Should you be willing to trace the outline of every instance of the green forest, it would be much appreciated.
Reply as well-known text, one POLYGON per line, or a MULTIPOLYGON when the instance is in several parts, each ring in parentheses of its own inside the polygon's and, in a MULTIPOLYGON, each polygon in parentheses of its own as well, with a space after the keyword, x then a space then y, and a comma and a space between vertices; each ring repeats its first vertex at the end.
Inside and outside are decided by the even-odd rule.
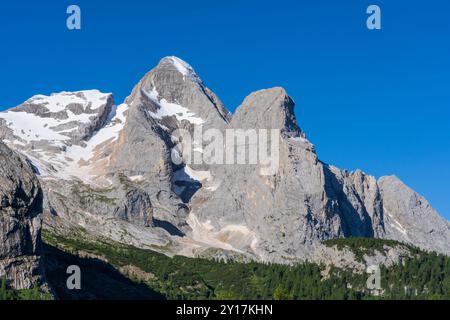
MULTIPOLYGON (((382 291, 377 295, 365 288, 368 274, 357 274, 347 270, 332 268, 327 275, 322 274, 324 267, 316 264, 304 263, 293 266, 274 264, 231 262, 227 263, 210 260, 177 256, 170 257, 148 250, 100 241, 90 242, 77 239, 68 239, 46 233, 44 237, 46 258, 45 262, 47 279, 58 299, 206 299, 229 300, 251 299, 276 300, 348 299, 353 300, 378 299, 450 299, 450 257, 426 252, 410 247, 411 257, 406 259, 404 263, 389 268, 381 267, 382 283, 382 291), (78 291, 71 291, 66 288, 66 267, 72 264, 78 264, 82 271, 82 289, 78 291)), ((391 246, 401 244, 391 241, 372 239, 351 238, 331 240, 325 244, 351 248, 357 257, 371 250, 381 250, 386 243, 391 246)), ((28 296, 8 290, 2 281, 0 298, 40 298, 37 292, 28 296)))

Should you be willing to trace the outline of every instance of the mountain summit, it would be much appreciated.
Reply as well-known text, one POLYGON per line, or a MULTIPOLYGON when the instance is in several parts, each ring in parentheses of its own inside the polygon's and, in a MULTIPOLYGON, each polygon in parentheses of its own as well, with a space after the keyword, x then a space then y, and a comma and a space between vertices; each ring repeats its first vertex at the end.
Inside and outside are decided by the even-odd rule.
MULTIPOLYGON (((349 172, 321 162, 314 148, 298 125, 293 111, 294 101, 283 88, 273 88, 254 92, 247 97, 232 116, 217 96, 203 83, 190 65, 177 57, 165 57, 137 83, 130 95, 122 104, 115 106, 112 95, 93 90, 34 96, 19 106, 0 113, 0 140, 27 158, 37 173, 44 192, 44 227, 57 234, 81 234, 85 237, 109 239, 143 248, 150 248, 170 255, 177 254, 189 256, 202 255, 212 251, 232 256, 237 255, 250 259, 286 263, 305 260, 321 261, 326 257, 337 260, 321 243, 325 240, 341 237, 370 237, 399 240, 429 250, 450 254, 450 224, 433 210, 426 200, 394 177, 375 178, 360 171, 349 172), (186 138, 176 134, 181 130, 192 135, 200 128, 224 133, 229 130, 279 130, 279 171, 268 176, 261 165, 190 163, 184 160, 187 150, 180 148, 180 140, 186 138), (180 155, 183 161, 174 164, 173 153, 180 155)), ((193 153, 205 154, 207 149, 204 140, 193 138, 193 153)))

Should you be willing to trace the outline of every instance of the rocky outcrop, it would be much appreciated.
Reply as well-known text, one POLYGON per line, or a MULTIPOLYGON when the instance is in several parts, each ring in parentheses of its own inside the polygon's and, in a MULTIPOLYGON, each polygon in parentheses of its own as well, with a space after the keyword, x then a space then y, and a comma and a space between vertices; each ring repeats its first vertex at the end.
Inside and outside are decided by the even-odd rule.
POLYGON ((386 231, 386 238, 392 239, 413 244, 421 248, 431 251, 436 251, 450 255, 450 224, 434 210, 425 198, 412 190, 404 184, 401 180, 394 176, 383 177, 378 181, 383 201, 383 210, 385 219, 386 231))
MULTIPOLYGON (((247 97, 237 110, 230 124, 232 129, 280 129, 279 170, 272 175, 263 174, 263 165, 226 165, 212 172, 211 185, 207 185, 194 196, 191 202, 190 224, 193 230, 192 237, 208 245, 250 253, 262 260, 288 263, 305 259, 315 261, 319 253, 324 251, 321 241, 339 237, 372 237, 398 240, 443 253, 450 254, 449 230, 447 222, 436 213, 423 198, 414 193, 399 181, 388 178, 377 179, 360 171, 350 172, 323 163, 318 159, 314 147, 298 127, 293 112, 294 102, 281 87, 256 92, 247 97)), ((247 150, 251 147, 246 139, 247 150)))
POLYGON ((325 177, 323 165, 317 158, 314 148, 306 139, 303 133, 297 127, 293 113, 294 103, 282 88, 259 91, 250 95, 237 110, 230 126, 234 129, 279 129, 281 133, 279 153, 279 167, 276 173, 272 175, 263 174, 263 166, 259 164, 253 165, 228 165, 222 166, 212 173, 213 178, 211 183, 216 188, 205 188, 193 197, 190 221, 194 229, 193 237, 211 245, 220 244, 224 247, 230 246, 236 250, 252 251, 262 260, 279 261, 283 259, 304 257, 306 252, 316 242, 338 235, 342 235, 338 215, 326 215, 327 207, 330 203, 327 198, 325 190, 325 177))
POLYGON ((0 142, 0 277, 5 276, 10 286, 16 289, 26 289, 40 283, 42 276, 40 262, 41 247, 42 197, 42 191, 30 165, 22 160, 20 156, 0 142))
MULTIPOLYGON (((185 221, 187 216, 186 203, 199 187, 198 181, 189 181, 186 177, 184 163, 175 164, 172 160, 172 153, 177 142, 174 132, 181 129, 193 134, 195 128, 201 126, 208 128, 223 128, 229 120, 230 115, 217 97, 207 88, 189 65, 175 57, 166 57, 136 85, 131 94, 124 103, 129 106, 126 124, 119 138, 113 153, 111 171, 122 172, 129 176, 143 176, 143 186, 150 195, 154 206, 154 214, 160 219, 169 221, 182 229, 186 227, 185 221)), ((208 170, 207 166, 194 166, 193 169, 208 170)), ((194 140, 193 145, 201 148, 200 142, 194 140)))
POLYGON ((152 218, 153 213, 150 198, 146 193, 139 190, 134 189, 127 192, 123 201, 120 206, 116 208, 115 212, 115 216, 123 220, 131 222, 135 224, 141 224, 146 227, 152 226, 153 223, 152 218))
MULTIPOLYGON (((37 172, 44 190, 45 225, 54 231, 68 234, 81 230, 88 237, 105 237, 120 242, 176 254, 192 256, 207 256, 216 250, 230 252, 242 258, 289 263, 307 259, 314 261, 340 255, 323 248, 322 241, 338 237, 370 237, 398 240, 450 255, 450 224, 438 215, 425 200, 395 178, 386 177, 379 180, 360 171, 348 172, 322 162, 295 119, 293 99, 280 87, 257 91, 249 95, 232 116, 214 93, 206 87, 190 65, 175 57, 166 57, 140 80, 123 104, 114 107, 112 96, 95 91, 65 92, 48 96, 35 96, 18 107, 0 113, 0 136, 7 144, 27 157, 37 172), (209 161, 214 157, 207 152, 210 141, 201 135, 207 131, 225 134, 231 129, 242 138, 233 148, 235 156, 241 146, 247 151, 256 145, 247 135, 250 129, 267 130, 267 152, 277 147, 276 168, 260 161, 244 164, 219 164, 209 161), (182 143, 192 138, 190 149, 182 143), (270 128, 280 133, 272 137, 270 128)), ((226 143, 215 141, 228 151, 226 143)))

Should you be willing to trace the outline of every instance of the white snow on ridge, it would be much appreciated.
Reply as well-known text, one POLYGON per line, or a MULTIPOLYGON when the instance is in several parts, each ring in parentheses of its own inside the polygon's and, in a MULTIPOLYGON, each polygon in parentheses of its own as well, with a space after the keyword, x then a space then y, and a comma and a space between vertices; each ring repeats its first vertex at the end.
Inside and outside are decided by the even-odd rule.
POLYGON ((77 115, 68 110, 67 109, 68 119, 58 119, 46 117, 40 117, 37 115, 32 113, 22 112, 8 111, 0 113, 0 118, 5 119, 7 126, 13 130, 15 136, 19 137, 28 143, 35 141, 45 140, 58 142, 69 140, 69 137, 62 133, 69 133, 77 129, 77 126, 62 130, 56 130, 55 127, 73 122, 84 123, 89 123, 93 114, 88 114, 84 113, 77 115))
POLYGON ((31 113, 7 111, 0 113, 0 118, 5 119, 7 126, 13 130, 14 135, 27 142, 43 140, 53 141, 55 145, 59 145, 63 141, 67 141, 69 137, 61 134, 50 128, 54 127, 65 123, 63 121, 51 118, 43 118, 31 113))
POLYGON ((146 93, 148 97, 154 101, 158 102, 159 93, 158 92, 156 89, 156 87, 153 87, 151 92, 150 93, 146 93))
POLYGON ((169 56, 171 57, 168 57, 176 68, 184 77, 193 75, 195 73, 192 67, 186 62, 179 58, 174 56, 169 56))
MULTIPOLYGON (((14 134, 27 141, 31 141, 35 138, 27 136, 32 132, 39 134, 39 140, 48 140, 50 145, 62 147, 59 151, 51 151, 37 148, 30 150, 25 149, 21 151, 28 156, 33 163, 38 168, 40 176, 50 179, 57 177, 63 179, 69 179, 76 177, 82 180, 90 183, 94 181, 96 161, 105 158, 99 157, 93 163, 92 161, 97 152, 101 155, 102 148, 117 140, 126 122, 126 112, 128 109, 128 104, 122 104, 113 108, 104 127, 98 131, 87 141, 84 146, 76 145, 68 145, 67 141, 69 137, 63 135, 59 132, 51 130, 51 126, 62 124, 61 120, 57 120, 52 118, 42 118, 33 114, 24 112, 8 112, 0 113, 0 117, 5 119, 10 128, 14 130, 14 134), (21 132, 18 128, 24 128, 25 133, 21 132)), ((27 145, 18 140, 12 141, 4 141, 10 145, 19 145, 24 146, 27 145)), ((75 120, 71 117, 70 121, 75 120)))
POLYGON ((93 110, 105 105, 109 94, 104 94, 97 90, 87 90, 89 91, 69 92, 63 92, 50 95, 52 96, 36 95, 25 102, 28 104, 33 104, 43 106, 51 112, 56 113, 62 111, 66 111, 68 119, 57 119, 49 117, 41 117, 33 113, 28 113, 24 111, 11 111, 0 112, 0 119, 4 119, 8 127, 12 130, 14 135, 18 137, 27 143, 44 140, 50 141, 52 145, 61 145, 66 141, 70 139, 66 134, 76 130, 77 126, 69 127, 58 131, 55 127, 72 123, 89 123, 93 114, 87 113, 75 114, 71 111, 65 108, 72 103, 82 104, 84 108, 90 107, 93 110))
POLYGON ((85 146, 74 145, 67 147, 66 151, 58 154, 53 154, 49 157, 46 157, 45 153, 40 155, 40 158, 46 162, 52 164, 54 168, 57 168, 57 173, 50 173, 43 171, 44 175, 48 178, 54 176, 64 179, 70 179, 75 176, 85 182, 94 183, 95 174, 91 173, 93 163, 89 163, 88 165, 80 163, 81 160, 87 162, 93 158, 98 147, 107 142, 110 143, 116 141, 125 124, 126 118, 126 112, 128 109, 128 104, 122 104, 113 108, 109 116, 107 124, 93 135, 91 139, 87 141, 85 146))
POLYGON ((27 103, 32 104, 37 104, 45 106, 51 112, 59 112, 64 110, 70 104, 74 103, 81 104, 86 108, 90 102, 92 111, 93 110, 97 109, 106 103, 109 94, 104 94, 97 90, 83 90, 85 91, 70 92, 66 92, 54 93, 49 96, 42 95, 38 95, 34 96, 27 101, 27 103))

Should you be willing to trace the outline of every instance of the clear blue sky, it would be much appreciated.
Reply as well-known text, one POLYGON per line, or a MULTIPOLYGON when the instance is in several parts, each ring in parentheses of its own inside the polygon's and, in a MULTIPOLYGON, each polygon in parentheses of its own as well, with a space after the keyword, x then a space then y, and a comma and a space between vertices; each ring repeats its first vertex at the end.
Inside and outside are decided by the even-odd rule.
POLYGON ((433 206, 450 219, 450 18, 450 1, 424 0, 393 1, 371 0, 264 1, 260 0, 148 1, 41 0, 35 1, 2 1, 0 8, 0 109, 15 106, 34 94, 95 88, 114 93, 117 102, 121 102, 130 92, 135 83, 165 55, 177 55, 190 63, 209 87, 216 92, 230 110, 234 110, 248 93, 263 88, 282 85, 297 102, 296 111, 300 125, 315 145, 322 160, 350 170, 359 168, 376 176, 395 174, 413 188, 427 197, 433 206), (378 4, 382 11, 382 31, 370 31, 365 27, 366 9, 369 4, 378 4), (82 31, 67 31, 65 23, 68 4, 78 4, 82 11, 82 31))

